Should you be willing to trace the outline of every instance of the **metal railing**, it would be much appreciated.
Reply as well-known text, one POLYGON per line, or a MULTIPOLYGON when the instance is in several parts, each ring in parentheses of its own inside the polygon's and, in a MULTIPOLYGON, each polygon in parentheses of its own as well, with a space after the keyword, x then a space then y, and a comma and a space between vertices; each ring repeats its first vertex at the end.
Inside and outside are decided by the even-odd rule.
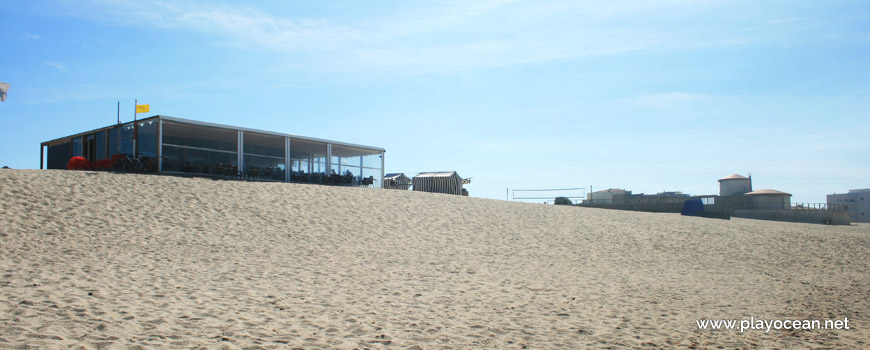
POLYGON ((817 203, 792 203, 791 209, 796 210, 819 210, 842 211, 848 211, 848 206, 844 204, 817 203))

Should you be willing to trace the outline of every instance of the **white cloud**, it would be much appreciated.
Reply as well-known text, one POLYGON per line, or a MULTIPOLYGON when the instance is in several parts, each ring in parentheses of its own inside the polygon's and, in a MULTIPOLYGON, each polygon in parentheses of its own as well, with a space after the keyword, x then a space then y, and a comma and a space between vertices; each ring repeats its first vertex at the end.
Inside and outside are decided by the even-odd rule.
POLYGON ((52 67, 62 72, 68 72, 68 70, 66 67, 59 63, 53 62, 45 62, 44 64, 47 66, 52 67))
POLYGON ((23 36, 25 39, 34 40, 40 39, 40 37, 39 35, 27 32, 26 31, 23 35, 23 36))
POLYGON ((241 47, 282 51, 319 50, 335 48, 358 36, 354 30, 346 27, 334 25, 325 20, 302 18, 284 18, 272 16, 254 9, 216 4, 199 4, 182 1, 172 2, 152 1, 104 0, 92 1, 92 6, 79 6, 78 15, 100 21, 112 21, 119 25, 127 25, 131 24, 175 30, 192 30, 206 34, 219 36, 225 43, 241 47))
MULTIPOLYGON (((336 69, 358 72, 373 68, 386 68, 393 74, 413 74, 532 63, 589 56, 614 55, 632 52, 720 48, 744 45, 758 40, 757 33, 721 23, 687 31, 680 23, 693 20, 699 14, 708 15, 732 9, 740 4, 684 0, 641 0, 628 5, 609 1, 565 1, 545 2, 514 0, 444 1, 396 6, 376 11, 374 15, 311 18, 263 11, 236 4, 197 3, 181 0, 170 2, 159 0, 93 0, 85 5, 76 2, 68 7, 80 16, 99 21, 111 21, 119 25, 135 25, 197 32, 216 37, 219 44, 252 50, 265 50, 284 54, 309 53, 319 69, 336 69)), ((289 61, 285 69, 299 66, 289 61)))

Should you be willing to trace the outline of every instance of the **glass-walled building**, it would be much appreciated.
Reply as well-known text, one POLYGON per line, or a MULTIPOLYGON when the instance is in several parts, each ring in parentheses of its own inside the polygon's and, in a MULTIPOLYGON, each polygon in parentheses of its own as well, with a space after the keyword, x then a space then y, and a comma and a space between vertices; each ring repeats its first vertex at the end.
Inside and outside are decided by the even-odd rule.
POLYGON ((139 155, 147 169, 152 172, 216 176, 268 181, 277 181, 356 186, 382 187, 385 149, 259 130, 242 128, 159 115, 124 124, 114 125, 41 143, 40 168, 65 169, 71 157, 80 156, 92 161, 110 158, 116 154, 139 155))

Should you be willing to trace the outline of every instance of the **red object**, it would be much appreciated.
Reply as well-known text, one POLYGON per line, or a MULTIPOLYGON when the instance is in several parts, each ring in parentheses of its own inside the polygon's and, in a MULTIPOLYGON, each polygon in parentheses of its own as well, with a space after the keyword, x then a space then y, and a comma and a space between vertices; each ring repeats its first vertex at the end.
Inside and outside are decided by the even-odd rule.
POLYGON ((91 168, 91 162, 84 158, 79 156, 71 158, 68 163, 67 168, 70 170, 86 170, 91 168))

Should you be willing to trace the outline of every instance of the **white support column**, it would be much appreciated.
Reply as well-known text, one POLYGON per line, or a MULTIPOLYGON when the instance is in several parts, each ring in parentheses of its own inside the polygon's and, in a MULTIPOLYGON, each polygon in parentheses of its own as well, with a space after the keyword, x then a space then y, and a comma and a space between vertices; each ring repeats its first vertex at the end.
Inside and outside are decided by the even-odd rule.
POLYGON ((385 151, 384 151, 382 152, 381 153, 381 186, 383 186, 383 181, 385 174, 385 151))
POLYGON ((332 145, 331 143, 327 143, 326 172, 327 176, 331 175, 332 173, 332 166, 331 162, 332 154, 332 145))
POLYGON ((244 140, 244 135, 243 131, 239 130, 238 129, 237 150, 237 157, 238 169, 239 173, 244 173, 244 160, 243 156, 244 148, 243 144, 244 140))
POLYGON ((285 182, 290 182, 291 176, 291 169, 290 158, 291 160, 290 151, 290 138, 285 137, 285 182))
MULTIPOLYGON (((158 172, 163 172, 163 152, 162 147, 163 125, 163 121, 159 116, 157 119, 158 123, 157 134, 157 154, 158 172)), ((106 138, 108 141, 108 134, 106 138)))

